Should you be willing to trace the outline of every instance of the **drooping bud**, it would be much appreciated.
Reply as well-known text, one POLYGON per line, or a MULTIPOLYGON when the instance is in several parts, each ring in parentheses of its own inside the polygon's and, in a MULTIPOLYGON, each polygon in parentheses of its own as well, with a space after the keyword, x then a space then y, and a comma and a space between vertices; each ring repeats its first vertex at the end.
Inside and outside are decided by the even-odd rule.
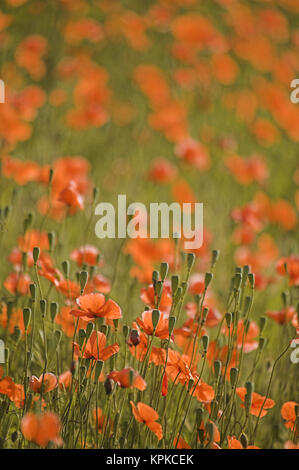
POLYGON ((78 335, 78 339, 79 347, 81 348, 85 340, 86 336, 85 330, 83 329, 79 329, 78 335))
POLYGON ((86 271, 82 271, 81 270, 79 279, 81 295, 83 295, 84 290, 86 286, 88 279, 88 272, 86 271))
POLYGON ((172 275, 171 278, 171 286, 172 292, 174 295, 178 287, 179 283, 179 276, 177 275, 172 275))
POLYGON ((129 334, 130 330, 128 326, 126 325, 124 325, 123 328, 123 335, 125 339, 125 341, 127 341, 129 334))
POLYGON ((47 301, 45 299, 41 299, 40 302, 40 308, 43 319, 44 318, 46 313, 47 305, 47 301))
POLYGON ((246 390, 245 401, 245 406, 246 414, 248 415, 252 404, 252 400, 253 386, 252 382, 246 382, 245 386, 246 390))
POLYGON ((56 237, 55 232, 49 232, 48 234, 49 250, 51 253, 53 250, 55 245, 56 237))
POLYGON ((261 316, 259 320, 260 333, 261 335, 264 330, 265 326, 267 322, 267 318, 265 316, 261 316))
POLYGON ((140 343, 140 336, 138 330, 134 329, 132 329, 130 333, 129 340, 129 344, 132 344, 134 346, 138 346, 140 343))
POLYGON ((187 263, 188 271, 191 271, 195 262, 195 258, 196 258, 194 253, 188 253, 187 258, 187 263))
POLYGON ((95 370, 94 383, 97 383, 103 368, 104 362, 102 360, 98 360, 96 364, 95 370))
POLYGON ((50 311, 51 321, 54 322, 57 315, 58 314, 59 306, 57 302, 51 302, 50 307, 50 311))
POLYGON ((230 328, 232 320, 232 314, 229 312, 228 311, 225 315, 225 317, 226 323, 228 328, 230 328))
POLYGON ((254 273, 250 273, 249 272, 248 277, 250 284, 251 288, 254 289, 255 285, 255 277, 254 273))
POLYGON ((238 369, 234 367, 233 366, 230 370, 230 383, 232 388, 234 388, 236 384, 238 376, 238 369))
POLYGON ((93 322, 89 322, 86 327, 86 340, 88 340, 91 335, 92 332, 94 328, 94 326, 93 322))
POLYGON ((168 320, 168 326, 169 332, 169 336, 171 336, 173 332, 175 325, 176 321, 176 317, 172 316, 170 316, 168 320))
POLYGON ((222 366, 222 362, 220 360, 216 360, 214 363, 214 371, 216 379, 218 379, 220 377, 222 366))
POLYGON ((167 262, 162 262, 160 267, 161 277, 162 281, 164 281, 167 276, 169 268, 169 266, 167 262))
POLYGON ((70 269, 70 264, 68 260, 66 260, 62 262, 62 268, 66 279, 69 279, 70 269))
POLYGON ((160 319, 160 311, 156 309, 155 308, 152 312, 152 321, 153 329, 155 330, 157 326, 160 319))
POLYGON ((32 282, 29 286, 29 288, 31 296, 33 303, 36 299, 36 285, 33 283, 32 282))
POLYGON ((206 274, 205 272, 205 280, 204 278, 205 288, 207 289, 211 281, 212 281, 213 275, 211 272, 207 272, 206 274))
POLYGON ((220 255, 220 251, 216 249, 215 249, 211 251, 213 252, 212 253, 211 268, 213 268, 214 267, 218 260, 220 255))
POLYGON ((40 248, 37 246, 36 245, 33 249, 33 255, 34 265, 36 265, 40 255, 40 248))
POLYGON ((23 310, 23 319, 25 330, 26 332, 30 321, 31 315, 31 309, 29 307, 25 307, 23 310))

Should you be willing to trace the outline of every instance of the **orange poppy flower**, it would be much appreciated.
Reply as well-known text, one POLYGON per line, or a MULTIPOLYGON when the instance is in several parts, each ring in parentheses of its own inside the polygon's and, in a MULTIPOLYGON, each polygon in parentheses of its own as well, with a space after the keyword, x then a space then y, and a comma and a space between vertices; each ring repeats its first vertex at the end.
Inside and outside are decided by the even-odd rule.
POLYGON ((267 316, 272 319, 279 324, 282 325, 289 322, 293 319, 296 314, 296 311, 294 307, 290 306, 278 311, 272 311, 266 312, 267 316))
POLYGON ((276 269, 279 274, 283 276, 288 275, 289 277, 289 281, 290 285, 299 285, 299 256, 291 255, 288 257, 284 257, 280 259, 279 260, 276 265, 276 269))
MULTIPOLYGON (((96 409, 93 410, 93 418, 96 423, 96 418, 97 416, 98 424, 98 429, 100 433, 102 433, 106 425, 107 419, 107 417, 103 415, 102 409, 100 408, 96 409)), ((109 425, 111 429, 112 426, 112 422, 113 421, 109 420, 109 425)))
MULTIPOLYGON (((252 395, 252 402, 250 410, 250 414, 251 414, 258 417, 260 414, 260 417, 264 417, 267 413, 269 410, 275 406, 275 402, 272 399, 268 398, 265 402, 265 397, 258 394, 259 393, 253 392, 252 395), (261 411, 262 408, 262 412, 261 411)), ((244 408, 245 406, 245 396, 247 392, 245 387, 240 387, 236 389, 236 391, 237 395, 241 398, 242 402, 241 407, 244 408)))
POLYGON ((285 442, 284 448, 287 449, 299 449, 299 443, 297 443, 297 444, 289 440, 285 442))
POLYGON ((27 295, 29 291, 29 286, 31 282, 31 278, 30 277, 27 273, 22 273, 14 272, 10 274, 9 275, 4 282, 4 286, 10 293, 14 294, 18 292, 22 295, 27 295))
POLYGON ((79 317, 86 321, 97 318, 104 318, 112 320, 121 318, 122 315, 120 307, 114 301, 110 299, 106 300, 104 295, 99 293, 93 293, 87 294, 81 296, 76 299, 76 302, 80 309, 71 310, 70 313, 76 317, 79 317))
MULTIPOLYGON (((164 283, 162 294, 160 299, 159 308, 162 312, 167 313, 169 312, 172 303, 171 288, 169 284, 170 283, 164 283)), ((147 288, 142 288, 141 291, 141 296, 140 294, 141 299, 144 303, 152 308, 155 308, 155 294, 153 285, 152 284, 147 288)))
POLYGON ((100 251, 94 246, 92 245, 85 245, 71 252, 70 258, 76 262, 79 267, 83 266, 82 265, 82 264, 86 264, 90 266, 95 266, 99 264, 100 251))
POLYGON ((168 183, 172 182, 175 178, 177 173, 176 167, 175 167, 167 160, 162 158, 158 158, 160 159, 155 160, 149 171, 148 176, 149 180, 159 183, 168 183))
POLYGON ((36 415, 32 413, 27 413, 23 418, 21 424, 21 430, 23 435, 26 439, 34 442, 38 445, 42 447, 46 447, 49 442, 52 442, 58 446, 62 445, 62 440, 59 435, 61 427, 60 419, 56 414, 49 412, 40 415, 36 415))
POLYGON ((207 170, 210 166, 210 160, 208 152, 206 148, 199 142, 194 140, 195 139, 188 138, 177 143, 175 147, 175 152, 177 156, 185 162, 201 170, 207 170))
MULTIPOLYGON (((97 360, 102 360, 104 361, 108 359, 114 354, 118 353, 119 349, 119 345, 116 343, 106 347, 106 337, 102 332, 93 331, 85 346, 82 347, 83 353, 83 358, 89 358, 97 360)), ((77 356, 81 355, 82 353, 78 344, 74 342, 74 351, 77 356)))
POLYGON ((157 436, 158 440, 161 440, 163 437, 163 433, 161 424, 157 422, 159 416, 157 412, 151 407, 141 402, 137 402, 137 407, 131 400, 130 402, 132 407, 132 411, 135 418, 138 422, 143 423, 157 436))
POLYGON ((285 402, 282 406, 281 411, 281 415, 285 422, 284 424, 286 428, 294 430, 293 429, 295 428, 296 418, 297 420, 295 409, 296 406, 299 406, 297 402, 292 401, 288 401, 290 402, 285 402))
MULTIPOLYGON (((24 402, 25 396, 24 389, 23 385, 17 384, 15 384, 11 378, 12 377, 7 376, 0 380, 0 394, 4 394, 8 396, 11 401, 13 401, 18 408, 22 407, 24 402)), ((4 371, 1 371, 1 376, 3 372, 4 371)))
POLYGON ((141 318, 137 318, 136 321, 138 325, 147 335, 152 336, 153 334, 157 337, 161 339, 168 339, 169 337, 168 319, 168 315, 161 312, 159 320, 157 325, 155 331, 154 330, 152 322, 152 310, 148 310, 143 312, 141 318))
MULTIPOLYGON (((228 443, 228 448, 231 449, 244 449, 244 448, 240 441, 234 436, 229 436, 227 437, 228 443)), ((250 445, 245 448, 247 449, 259 449, 259 447, 252 445, 250 445)))
POLYGON ((121 371, 113 371, 109 373, 108 378, 109 378, 119 385, 120 387, 125 388, 136 388, 141 391, 145 390, 147 385, 145 381, 140 375, 138 372, 133 369, 134 368, 129 367, 129 368, 122 369, 121 371), (130 376, 132 372, 132 383, 130 383, 130 376))
POLYGON ((66 390, 70 388, 72 381, 72 374, 69 370, 59 375, 58 380, 58 384, 60 389, 62 390, 66 390))
POLYGON ((176 436, 174 439, 173 444, 173 446, 177 449, 191 449, 190 445, 180 436, 181 437, 176 436))
POLYGON ((62 202, 68 206, 70 214, 74 214, 78 209, 81 210, 84 210, 83 199, 79 192, 78 192, 76 183, 74 181, 70 181, 68 185, 60 192, 58 201, 62 202))
POLYGON ((45 373, 43 376, 43 374, 38 378, 35 376, 31 376, 30 380, 29 381, 29 386, 31 390, 37 393, 41 393, 42 391, 42 386, 43 388, 43 393, 49 392, 56 388, 58 384, 57 376, 52 373, 45 373))

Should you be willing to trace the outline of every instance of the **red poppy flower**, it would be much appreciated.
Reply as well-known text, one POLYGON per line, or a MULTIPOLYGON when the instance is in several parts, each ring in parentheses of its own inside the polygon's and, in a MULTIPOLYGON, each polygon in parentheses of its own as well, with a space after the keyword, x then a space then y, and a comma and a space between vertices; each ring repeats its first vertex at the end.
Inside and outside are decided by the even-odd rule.
POLYGON ((159 416, 157 412, 151 407, 141 402, 137 402, 137 407, 131 400, 130 402, 132 407, 132 411, 135 418, 138 422, 143 423, 157 436, 158 440, 162 440, 163 434, 161 423, 157 423, 159 416))
MULTIPOLYGON (((250 414, 251 414, 258 417, 260 414, 260 417, 264 417, 267 413, 269 410, 275 406, 275 402, 272 399, 268 398, 265 402, 265 397, 258 394, 259 393, 253 392, 252 395, 252 402, 250 410, 250 414), (262 408, 262 412, 261 411, 262 408)), ((237 395, 241 398, 242 402, 241 407, 244 408, 245 406, 245 396, 247 392, 245 387, 240 387, 236 389, 236 391, 237 395)))
POLYGON ((76 299, 76 302, 80 309, 73 310, 72 309, 70 313, 75 316, 81 318, 86 321, 89 321, 90 319, 101 318, 101 317, 112 320, 121 318, 121 309, 114 301, 110 299, 106 300, 104 295, 99 293, 94 294, 86 294, 81 296, 76 299))
POLYGON ((136 388, 141 391, 145 390, 147 385, 145 381, 140 375, 139 373, 132 368, 127 368, 123 369, 120 371, 113 371, 109 373, 108 378, 109 378, 119 385, 120 387, 125 388, 136 388), (130 383, 130 376, 132 373, 132 383, 130 383))

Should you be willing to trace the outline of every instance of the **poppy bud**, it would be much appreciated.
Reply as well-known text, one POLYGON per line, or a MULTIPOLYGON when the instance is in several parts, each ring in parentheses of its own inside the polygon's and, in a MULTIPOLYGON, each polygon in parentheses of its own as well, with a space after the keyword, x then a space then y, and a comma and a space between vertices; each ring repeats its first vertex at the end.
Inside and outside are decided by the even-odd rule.
POLYGON ((242 272, 243 276, 242 277, 244 286, 245 284, 245 283, 248 277, 248 275, 250 271, 250 266, 248 265, 244 265, 243 268, 242 272))
POLYGON ((182 295, 183 290, 181 286, 177 288, 175 298, 175 302, 178 302, 180 299, 182 295))
POLYGON ((204 352, 205 353, 207 352, 209 341, 209 337, 207 335, 203 335, 205 336, 202 336, 202 341, 204 352))
POLYGON ((50 307, 50 314, 52 322, 54 322, 56 317, 58 313, 59 307, 57 302, 51 302, 50 307))
POLYGON ((113 390, 113 383, 111 379, 107 378, 104 383, 104 387, 106 395, 111 395, 111 394, 113 390))
POLYGON ((242 278, 242 274, 240 273, 236 273, 234 280, 234 287, 237 289, 239 289, 241 284, 242 278))
POLYGON ((162 262, 160 267, 161 277, 162 281, 164 281, 167 276, 168 272, 169 266, 167 262, 162 262))
POLYGON ((286 292, 282 292, 281 297, 282 297, 283 307, 285 308, 287 305, 287 294, 286 292))
POLYGON ((55 350, 56 350, 60 343, 62 336, 62 332, 59 330, 55 330, 54 335, 55 346, 55 350))
POLYGON ((23 319, 25 330, 26 332, 30 321, 31 315, 31 309, 29 307, 25 307, 23 310, 23 319))
POLYGON ((230 328, 232 320, 232 314, 229 312, 225 314, 225 318, 226 322, 228 328, 230 328))
POLYGON ((243 447, 244 448, 246 449, 248 445, 248 439, 245 433, 242 432, 240 436, 240 441, 243 447))
POLYGON ((31 295, 32 301, 35 301, 36 299, 36 285, 33 283, 32 282, 29 286, 30 293, 31 295))
POLYGON ((188 271, 192 271, 191 270, 194 264, 195 260, 195 254, 193 253, 188 253, 187 258, 187 263, 188 271))
POLYGON ((155 308, 152 312, 152 320, 153 330, 155 330, 157 326, 160 319, 160 311, 156 309, 155 308))
POLYGON ((84 329, 80 329, 78 333, 78 339, 79 347, 81 348, 85 340, 86 336, 85 331, 84 329))
POLYGON ((217 262, 219 258, 220 254, 220 251, 216 249, 214 249, 213 251, 212 249, 212 254, 211 267, 213 268, 217 262))
POLYGON ((33 256, 34 264, 35 266, 39 258, 40 254, 40 248, 36 246, 33 249, 33 256))
POLYGON ((211 272, 207 272, 206 274, 205 272, 205 280, 204 278, 205 288, 207 289, 211 281, 212 281, 213 275, 211 272))
POLYGON ((100 375, 102 371, 104 363, 102 360, 98 360, 96 364, 95 370, 94 383, 97 383, 100 375))
POLYGON ((220 377, 222 366, 222 362, 220 360, 216 360, 214 363, 214 371, 216 379, 218 379, 220 377))
POLYGON ((230 383, 232 388, 234 388, 236 384, 238 376, 238 369, 234 367, 233 366, 230 370, 230 383))
POLYGON ((158 297, 160 297, 162 293, 163 289, 163 282, 161 281, 157 281, 156 286, 156 293, 158 297))
POLYGON ((159 271, 155 270, 152 273, 152 282, 155 287, 156 282, 159 280, 159 271))
POLYGON ((245 384, 246 392, 247 392, 245 396, 245 406, 246 414, 248 415, 252 404, 252 400, 253 386, 252 382, 248 382, 245 384))
POLYGON ((251 288, 254 289, 255 285, 255 277, 254 273, 250 273, 249 272, 248 277, 250 284, 251 288))
POLYGON ((177 289, 179 284, 179 280, 180 280, 178 275, 172 275, 171 278, 171 286, 172 292, 174 295, 177 289))
POLYGON ((117 332, 118 331, 119 319, 113 319, 113 323, 115 331, 117 332))
POLYGON ((127 325, 124 325, 123 328, 123 335, 126 341, 127 341, 129 334, 130 329, 129 328, 127 325))
POLYGON ((261 338, 260 336, 259 341, 258 347, 261 352, 264 348, 267 342, 266 338, 262 337, 261 338))
POLYGON ((251 296, 246 296, 244 302, 244 317, 248 312, 251 304, 252 298, 251 296))
POLYGON ((202 421, 204 410, 201 408, 197 408, 196 411, 196 419, 197 427, 200 427, 202 421))
POLYGON ((188 383, 188 392, 190 392, 190 389, 191 391, 194 385, 194 379, 192 378, 191 377, 188 383))
POLYGON ((130 333, 129 340, 129 344, 134 346, 138 346, 140 343, 140 336, 138 330, 134 329, 132 329, 130 333))
POLYGON ((70 269, 70 264, 68 260, 66 260, 62 262, 62 268, 66 279, 69 279, 70 269))
POLYGON ((211 412, 210 414, 211 418, 215 418, 217 414, 218 404, 219 404, 217 400, 213 399, 211 403, 211 412))
POLYGON ((263 331, 267 322, 267 318, 265 316, 261 316, 259 320, 260 333, 261 335, 263 331))
POLYGON ((168 320, 168 326, 169 332, 169 336, 171 336, 173 332, 176 321, 176 318, 174 316, 170 316, 168 320))
POLYGON ((17 326, 15 326, 14 329, 13 338, 16 343, 20 340, 22 333, 19 327, 17 326))
POLYGON ((209 446, 213 443, 214 439, 214 427, 213 423, 209 422, 206 425, 206 429, 208 437, 208 446, 209 446))
POLYGON ((54 172, 53 168, 50 168, 49 171, 49 175, 48 184, 51 185, 53 179, 54 173, 54 172))
POLYGON ((19 437, 19 435, 18 431, 14 431, 11 435, 11 439, 14 444, 18 439, 19 437))
POLYGON ((55 232, 49 232, 48 234, 49 250, 51 252, 52 252, 55 245, 55 241, 56 237, 55 232))
POLYGON ((206 320, 209 310, 210 309, 206 307, 203 309, 202 320, 202 324, 204 324, 206 320))
POLYGON ((99 189, 98 187, 94 187, 93 190, 93 202, 95 203, 99 194, 99 189))
POLYGON ((81 271, 80 274, 79 281, 80 285, 81 295, 83 295, 84 290, 86 286, 88 279, 88 272, 86 271, 81 271))
POLYGON ((40 302, 40 308, 43 319, 45 317, 47 305, 47 301, 45 299, 41 299, 40 302))
POLYGON ((88 340, 93 330, 94 326, 93 322, 89 322, 86 327, 86 340, 88 340))

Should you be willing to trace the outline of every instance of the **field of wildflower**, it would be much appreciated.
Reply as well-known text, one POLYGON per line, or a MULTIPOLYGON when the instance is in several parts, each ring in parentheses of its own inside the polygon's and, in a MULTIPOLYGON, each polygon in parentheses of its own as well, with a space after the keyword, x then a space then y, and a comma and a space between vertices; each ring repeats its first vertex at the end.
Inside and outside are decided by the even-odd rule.
POLYGON ((299 103, 291 101, 291 82, 299 77, 299 2, 292 0, 0 0, 0 254, 0 449, 299 449, 299 153, 299 103), (127 201, 144 203, 204 203, 203 245, 198 249, 185 249, 184 238, 97 238, 97 205, 103 201, 117 206, 118 195, 126 195, 127 201))

